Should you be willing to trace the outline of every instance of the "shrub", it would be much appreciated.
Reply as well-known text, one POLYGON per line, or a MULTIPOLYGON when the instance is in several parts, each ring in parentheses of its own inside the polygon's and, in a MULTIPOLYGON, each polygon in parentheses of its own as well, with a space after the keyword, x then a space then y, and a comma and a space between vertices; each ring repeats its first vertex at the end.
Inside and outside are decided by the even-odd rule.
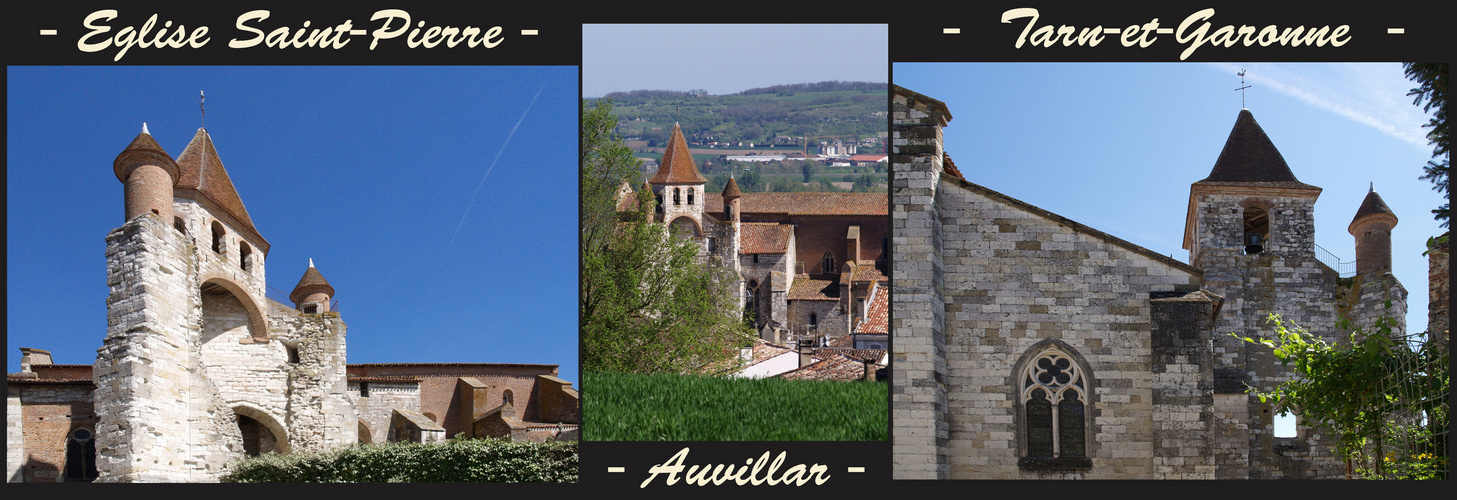
POLYGON ((576 482, 578 478, 577 442, 532 443, 487 439, 458 439, 440 443, 409 443, 361 444, 322 453, 268 454, 233 463, 231 471, 220 479, 224 482, 546 482, 576 482))

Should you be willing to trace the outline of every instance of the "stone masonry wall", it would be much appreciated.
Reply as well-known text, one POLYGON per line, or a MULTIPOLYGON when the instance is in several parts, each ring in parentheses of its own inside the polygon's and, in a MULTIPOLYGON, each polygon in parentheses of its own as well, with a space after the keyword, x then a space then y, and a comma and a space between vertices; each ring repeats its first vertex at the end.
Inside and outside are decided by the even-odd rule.
POLYGON ((894 369, 892 373, 893 468, 895 479, 936 479, 948 477, 949 467, 946 455, 948 435, 945 324, 942 279, 942 244, 939 207, 935 200, 943 168, 942 129, 948 117, 942 103, 897 88, 893 95, 891 178, 893 252, 891 322, 894 369))
POLYGON ((1216 432, 1218 478, 1342 477, 1342 466, 1332 455, 1326 438, 1301 424, 1301 446, 1278 445, 1273 435, 1274 407, 1245 392, 1245 383, 1265 391, 1294 374, 1278 362, 1268 348, 1243 342, 1239 337, 1273 337, 1275 327, 1267 321, 1271 313, 1280 314, 1288 327, 1292 322, 1331 341, 1336 340, 1336 272, 1314 259, 1314 196, 1258 196, 1269 207, 1270 235, 1264 253, 1244 255, 1242 206, 1251 196, 1232 194, 1201 194, 1197 199, 1199 253, 1195 264, 1204 270, 1204 287, 1226 299, 1214 330, 1216 392, 1245 399, 1247 406, 1243 412, 1228 413, 1229 407, 1223 404, 1215 419, 1223 427, 1216 432), (1241 416, 1245 419, 1243 427, 1227 428, 1241 416), (1282 458, 1282 450, 1298 458, 1282 458))
POLYGON ((1153 388, 1153 479, 1214 479, 1216 468, 1211 436, 1215 427, 1214 417, 1213 364, 1210 348, 1214 302, 1202 292, 1163 294, 1152 301, 1151 323, 1153 388))
MULTIPOLYGON (((361 395, 359 382, 348 383, 348 397, 359 410, 359 422, 366 426, 370 434, 369 443, 384 443, 388 435, 392 414, 394 408, 416 409, 420 407, 420 392, 417 384, 410 382, 385 382, 373 381, 369 383, 369 396, 365 397, 361 395)), ((365 441, 364 436, 360 435, 360 442, 365 441)))
POLYGON ((1192 290, 1199 286, 1197 271, 1123 247, 963 181, 942 179, 938 203, 944 235, 946 363, 950 374, 946 379, 950 478, 1154 478, 1154 375, 1148 368, 1152 362, 1150 293, 1192 290), (1013 369, 1030 348, 1047 339, 1058 340, 1086 360, 1091 378, 1089 413, 1093 416, 1086 450, 1094 466, 1081 472, 1021 470, 1017 464, 1022 454, 1015 410, 1019 405, 1013 369))
POLYGON ((194 398, 190 369, 195 366, 193 343, 196 333, 188 329, 191 312, 198 309, 189 278, 197 273, 187 257, 191 244, 166 221, 144 214, 107 235, 108 330, 94 367, 96 412, 102 417, 96 429, 99 481, 183 482, 191 479, 189 404, 194 398))

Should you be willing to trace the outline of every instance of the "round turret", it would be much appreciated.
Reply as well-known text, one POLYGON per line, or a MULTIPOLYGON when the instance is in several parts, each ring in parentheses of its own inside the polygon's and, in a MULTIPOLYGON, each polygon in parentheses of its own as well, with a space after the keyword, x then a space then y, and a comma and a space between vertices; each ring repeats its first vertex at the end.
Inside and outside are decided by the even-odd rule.
POLYGON ((1364 275, 1369 273, 1386 272, 1391 271, 1391 231, 1398 222, 1397 217, 1374 190, 1374 183, 1348 228, 1356 241, 1357 275, 1364 275))
POLYGON ((330 311, 330 300, 335 291, 314 266, 311 258, 308 268, 290 295, 290 300, 294 302, 296 309, 304 313, 318 313, 330 311))
POLYGON ((118 179, 124 183, 125 220, 130 221, 138 216, 150 213, 158 216, 168 223, 173 222, 173 190, 180 176, 180 170, 176 163, 150 135, 144 123, 142 132, 114 159, 114 171, 118 179))

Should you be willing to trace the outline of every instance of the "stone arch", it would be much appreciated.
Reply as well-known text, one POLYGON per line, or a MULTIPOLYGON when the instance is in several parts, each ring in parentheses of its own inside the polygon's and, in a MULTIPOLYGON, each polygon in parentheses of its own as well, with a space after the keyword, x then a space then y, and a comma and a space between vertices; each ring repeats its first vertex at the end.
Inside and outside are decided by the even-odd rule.
POLYGON ((200 289, 202 293, 219 294, 223 291, 231 293, 242 305, 247 312, 249 334, 254 342, 265 343, 269 341, 267 322, 262 308, 244 288, 227 276, 216 272, 211 272, 203 276, 200 289))
POLYGON ((1043 469, 1056 470, 1089 469, 1097 444, 1093 417, 1098 403, 1096 395, 1096 379, 1087 362, 1076 349, 1062 340, 1049 338, 1038 342, 1025 350, 1012 370, 1008 382, 1015 409, 1014 423, 1016 428, 1019 468, 1036 470, 1043 469), (1068 375, 1065 381, 1052 378, 1050 386, 1037 378, 1050 372, 1068 375), (1055 370, 1039 370, 1036 363, 1049 361, 1055 370), (1045 434, 1041 437, 1032 436, 1035 427, 1045 434), (1030 410, 1044 412, 1040 417, 1030 410), (1065 365, 1055 365, 1059 361, 1066 361, 1065 365), (1039 417, 1047 421, 1035 422, 1039 417))
POLYGON ((692 237, 697 238, 702 236, 702 228, 698 221, 692 217, 684 215, 673 219, 670 224, 670 231, 677 230, 685 236, 691 236, 687 234, 691 228, 692 237))
POLYGON ((243 436, 246 452, 250 430, 245 426, 245 422, 251 421, 257 424, 258 428, 253 431, 260 432, 259 438, 267 438, 260 433, 266 431, 271 435, 274 445, 271 449, 259 450, 260 452, 265 453, 270 451, 283 454, 289 453, 289 441, 287 432, 278 419, 266 411, 250 403, 242 402, 236 403, 232 408, 243 436))

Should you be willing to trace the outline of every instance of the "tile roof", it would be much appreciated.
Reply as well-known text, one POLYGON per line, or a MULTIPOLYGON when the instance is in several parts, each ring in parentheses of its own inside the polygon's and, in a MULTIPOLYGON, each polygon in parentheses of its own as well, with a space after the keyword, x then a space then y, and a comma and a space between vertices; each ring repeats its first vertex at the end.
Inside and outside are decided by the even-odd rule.
POLYGON ((731 176, 730 180, 726 184, 724 191, 721 193, 721 197, 726 200, 729 199, 743 196, 737 184, 735 179, 731 176))
POLYGON ((834 354, 841 354, 856 360, 865 361, 869 361, 873 363, 879 364, 882 359, 886 357, 888 351, 885 349, 863 349, 847 348, 823 347, 818 349, 817 354, 827 357, 834 354))
POLYGON ((796 276, 787 296, 787 300, 839 300, 839 287, 836 281, 812 279, 806 277, 796 276))
MULTIPOLYGON (((743 193, 741 200, 741 212, 745 214, 766 213, 782 213, 796 215, 888 215, 887 193, 806 193, 743 193)), ((710 193, 706 195, 705 207, 723 207, 723 195, 710 193)))
POLYGON ((877 287, 873 292, 865 317, 856 328, 855 333, 870 334, 888 334, 888 296, 887 289, 883 287, 877 287))
POLYGON ((1392 223, 1395 224, 1395 214, 1384 202, 1378 194, 1374 192, 1374 184, 1372 188, 1368 193, 1362 203, 1353 219, 1351 226, 1354 226, 1356 222, 1366 217, 1376 215, 1386 215, 1392 218, 1392 223))
MULTIPOLYGON (((827 358, 803 367, 780 374, 778 377, 791 380, 834 380, 851 381, 864 379, 867 368, 866 362, 842 354, 836 353, 827 358)), ((879 369, 880 365, 873 363, 869 363, 869 368, 872 372, 879 369)))
POLYGON ((851 282, 888 282, 888 278, 874 265, 874 261, 859 261, 853 269, 853 274, 851 278, 851 282))
POLYGON ((1272 187, 1308 188, 1312 186, 1299 182, 1279 152, 1248 109, 1242 109, 1232 130, 1209 176, 1195 184, 1252 183, 1272 187))
POLYGON ((947 175, 964 180, 966 179, 956 166, 949 155, 943 151, 943 172, 947 175))
POLYGON ((181 174, 175 189, 195 192, 210 200, 243 227, 239 228, 251 232, 262 244, 262 250, 266 256, 268 246, 256 229, 226 171, 213 143, 205 129, 199 128, 196 134, 176 160, 181 174))
POLYGON ((752 348, 751 359, 746 363, 746 367, 755 365, 764 362, 781 355, 793 352, 793 350, 787 347, 770 343, 762 339, 755 338, 755 344, 752 348))
POLYGON ((789 241, 793 234, 793 226, 787 224, 771 223, 742 223, 740 235, 741 254, 778 254, 787 253, 789 241))
POLYGON ((118 155, 113 164, 115 173, 120 181, 125 182, 126 166, 132 162, 124 161, 128 156, 139 154, 150 156, 157 160, 166 159, 163 165, 156 165, 169 171, 174 177, 175 182, 180 173, 175 162, 145 129, 144 124, 144 130, 118 155))
POLYGON ((302 276, 300 280, 290 295, 290 300, 297 303, 312 293, 323 292, 332 297, 335 293, 332 287, 312 264, 311 260, 310 265, 302 276))
POLYGON ((692 155, 682 134, 679 124, 675 123, 673 131, 661 161, 658 172, 648 181, 653 184, 692 183, 706 183, 706 179, 701 175, 693 162, 692 155))

